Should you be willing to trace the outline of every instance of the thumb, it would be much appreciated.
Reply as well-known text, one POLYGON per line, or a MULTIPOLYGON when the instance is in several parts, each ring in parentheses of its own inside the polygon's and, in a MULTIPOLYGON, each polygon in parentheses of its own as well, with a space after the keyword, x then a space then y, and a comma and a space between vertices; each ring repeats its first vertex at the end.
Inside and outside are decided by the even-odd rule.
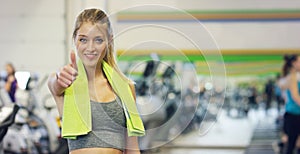
POLYGON ((74 51, 71 51, 70 55, 71 63, 72 67, 77 70, 78 70, 76 60, 76 56, 74 51))

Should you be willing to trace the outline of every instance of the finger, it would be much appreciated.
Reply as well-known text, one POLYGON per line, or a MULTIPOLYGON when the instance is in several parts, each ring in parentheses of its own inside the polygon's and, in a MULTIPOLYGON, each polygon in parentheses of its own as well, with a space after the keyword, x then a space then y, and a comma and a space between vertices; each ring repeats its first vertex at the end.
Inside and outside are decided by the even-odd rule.
POLYGON ((70 65, 67 65, 63 68, 66 73, 71 75, 72 76, 76 77, 78 74, 78 70, 76 70, 75 67, 74 69, 72 64, 68 64, 70 65))
POLYGON ((64 78, 68 80, 74 81, 77 76, 78 75, 76 70, 70 65, 72 64, 70 64, 65 66, 61 69, 60 74, 60 75, 63 79, 64 78))
POLYGON ((57 81, 60 86, 64 88, 70 87, 68 86, 72 84, 72 83, 73 82, 63 76, 63 73, 59 72, 57 72, 56 75, 57 81))
POLYGON ((77 71, 78 70, 76 60, 76 56, 74 51, 71 51, 70 55, 71 63, 72 67, 77 71))
POLYGON ((68 86, 71 84, 68 84, 60 79, 57 80, 57 81, 60 86, 64 88, 70 87, 68 86))

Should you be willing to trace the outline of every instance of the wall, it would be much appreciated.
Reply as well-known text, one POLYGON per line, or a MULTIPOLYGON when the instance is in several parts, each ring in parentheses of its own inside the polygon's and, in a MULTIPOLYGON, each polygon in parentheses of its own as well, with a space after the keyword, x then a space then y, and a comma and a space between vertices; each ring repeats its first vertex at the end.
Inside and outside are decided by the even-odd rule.
MULTIPOLYGON (((23 1, 13 0, 7 1, 1 0, 0 11, 1 23, 0 36, 0 46, 1 50, 0 63, 1 66, 10 61, 13 62, 18 70, 28 70, 45 74, 51 71, 55 71, 58 67, 68 62, 68 52, 73 48, 71 40, 71 34, 75 17, 81 9, 88 7, 98 7, 104 9, 110 14, 114 14, 125 8, 147 4, 158 4, 181 9, 193 10, 244 9, 300 9, 300 1, 289 0, 285 1, 280 0, 264 1, 257 0, 247 1, 232 0, 220 1, 215 0, 209 1, 201 0, 197 1, 193 0, 182 1, 176 0, 154 1, 138 0, 117 1, 97 0, 21 0, 23 1)), ((276 48, 300 48, 300 40, 299 21, 293 22, 204 22, 203 25, 214 38, 221 49, 276 48)), ((142 31, 135 31, 136 35, 129 35, 136 40, 146 40, 151 36, 154 40, 156 35, 163 40, 169 39, 162 31, 156 30, 154 34, 152 29, 142 31)), ((198 35, 192 36, 201 42, 202 36, 198 37, 199 31, 194 32, 198 25, 190 23, 169 23, 165 22, 166 27, 172 25, 189 34, 193 32, 198 35)), ((116 43, 116 49, 122 49, 127 48, 132 46, 132 40, 124 39, 119 39, 116 43)), ((115 18, 111 17, 115 28, 116 35, 127 26, 131 26, 131 23, 117 23, 115 18)), ((190 48, 186 43, 182 43, 180 39, 173 38, 172 44, 179 48, 190 48)), ((156 46, 159 48, 168 48, 169 45, 161 45, 156 46)))
MULTIPOLYGON (((175 28, 179 31, 189 35, 198 44, 200 44, 201 48, 211 48, 212 45, 207 46, 199 42, 207 42, 207 41, 211 33, 211 40, 221 49, 231 49, 235 50, 244 49, 251 49, 255 50, 264 49, 283 49, 282 52, 286 49, 300 49, 299 38, 300 33, 299 29, 300 25, 300 19, 296 20, 281 20, 259 21, 200 21, 201 24, 193 22, 170 21, 157 21, 158 17, 149 23, 144 21, 138 22, 137 20, 131 21, 130 20, 119 22, 116 19, 116 32, 117 34, 122 32, 123 37, 116 40, 116 49, 122 49, 133 48, 132 44, 138 40, 143 40, 144 45, 135 45, 137 49, 152 49, 153 45, 145 45, 145 40, 152 40, 155 36, 159 42, 167 41, 164 45, 157 45, 153 48, 160 49, 165 49, 167 45, 169 50, 175 47, 171 47, 168 40, 172 39, 171 44, 180 49, 194 49, 194 47, 183 41, 181 37, 169 37, 165 29, 159 30, 154 30, 149 28, 137 29, 131 29, 131 31, 124 32, 123 30, 129 27, 146 24, 152 24, 175 28), (207 30, 206 33, 202 31, 207 30)), ((224 1, 218 1, 214 0, 210 1, 199 0, 201 1, 190 0, 186 1, 172 0, 167 0, 162 2, 158 1, 139 1, 131 0, 126 2, 112 1, 110 5, 110 10, 113 14, 122 10, 133 12, 137 14, 145 12, 165 11, 170 7, 178 9, 205 11, 237 10, 242 14, 244 10, 265 10, 269 11, 276 10, 295 10, 300 8, 300 1, 295 1, 291 0, 285 1, 280 0, 266 1, 255 0, 249 1, 228 0, 224 1), (153 4, 163 5, 164 7, 155 6, 146 8, 142 5, 153 4)), ((174 11, 175 9, 168 9, 174 11)))
MULTIPOLYGON (((5 63, 9 62, 13 63, 17 71, 29 71, 38 75, 40 83, 45 80, 48 74, 55 71, 64 64, 66 44, 65 41, 65 4, 63 0, 10 0, 8 1, 0 0, 0 26, 1 24, 0 33, 0 71, 5 70, 5 63)), ((36 93, 38 104, 42 105, 42 100, 45 96, 50 94, 44 81, 43 83, 36 93)), ((28 98, 28 93, 26 93, 19 88, 16 95, 18 103, 25 105, 28 98)))
MULTIPOLYGON (((79 11, 87 7, 98 7, 105 10, 111 15, 115 33, 118 34, 124 30, 128 26, 144 24, 144 22, 138 22, 134 23, 126 22, 119 22, 114 15, 118 12, 127 8, 148 4, 155 4, 186 10, 198 10, 202 11, 217 10, 270 9, 300 9, 300 1, 290 0, 269 0, 265 1, 257 0, 246 1, 234 0, 225 0, 221 1, 217 0, 188 0, 184 1, 176 0, 151 0, 153 1, 143 0, 111 1, 105 0, 13 0, 8 1, 0 0, 0 15, 1 19, 0 38, 0 66, 4 66, 5 62, 13 62, 18 70, 25 70, 40 73, 42 78, 50 72, 55 71, 61 66, 69 61, 69 51, 73 48, 71 36, 74 20, 79 11)), ((300 49, 300 30, 299 32, 300 22, 299 21, 261 22, 203 22, 201 28, 197 25, 191 22, 157 22, 156 24, 177 29, 181 32, 189 34, 191 38, 200 44, 202 48, 215 48, 215 43, 222 49, 284 49, 289 48, 296 49, 300 49), (207 39, 210 35, 214 38, 207 44, 207 39)), ((124 49, 131 48, 155 50, 168 49, 173 49, 179 51, 182 49, 194 48, 193 44, 180 35, 180 33, 172 33, 172 30, 162 30, 161 27, 145 27, 141 30, 137 29, 124 33, 122 37, 116 38, 116 49, 124 49), (133 46, 137 41, 142 41, 137 46, 133 46), (152 41, 148 42, 151 37, 152 41)), ((153 11, 157 10, 162 11, 160 7, 151 7, 147 9, 136 7, 135 11, 153 11)))
POLYGON ((0 18, 2 19, 0 22, 1 27, 0 32, 0 50, 1 48, 0 64, 4 70, 5 62, 12 62, 15 66, 17 70, 23 70, 37 72, 43 74, 50 71, 55 71, 57 67, 63 64, 65 46, 64 7, 64 1, 60 0, 11 0, 9 1, 2 1, 0 7, 0 18))
POLYGON ((211 1, 203 0, 187 0, 183 1, 179 0, 163 0, 165 1, 157 0, 127 0, 123 1, 111 1, 109 5, 111 11, 115 11, 126 8, 139 5, 152 4, 161 5, 165 5, 182 9, 198 9, 202 10, 219 9, 254 9, 252 8, 258 9, 262 8, 264 9, 287 8, 291 9, 292 8, 296 9, 299 8, 300 3, 299 1, 291 0, 267 0, 263 1, 259 0, 225 0, 221 1, 217 0, 209 0, 211 1))
POLYGON ((106 5, 103 0, 83 0, 85 1, 77 0, 13 0, 7 1, 1 0, 0 11, 0 18, 2 19, 0 22, 1 27, 0 32, 0 50, 1 48, 0 64, 4 70, 5 62, 13 62, 17 70, 37 72, 43 76, 51 72, 55 71, 61 66, 68 62, 69 58, 69 52, 72 48, 71 34, 75 17, 83 8, 96 6, 102 8, 106 5))

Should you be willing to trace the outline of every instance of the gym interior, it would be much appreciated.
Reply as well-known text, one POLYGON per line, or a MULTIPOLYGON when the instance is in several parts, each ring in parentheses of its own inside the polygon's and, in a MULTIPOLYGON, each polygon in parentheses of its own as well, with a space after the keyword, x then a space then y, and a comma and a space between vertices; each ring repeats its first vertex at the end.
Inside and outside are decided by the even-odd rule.
MULTIPOLYGON (((72 36, 74 20, 80 11, 86 8, 100 8, 107 13, 112 24, 114 37, 114 49, 120 70, 135 82, 137 108, 145 125, 146 135, 138 138, 141 153, 154 154, 180 154, 184 153, 195 154, 201 153, 230 154, 268 154, 285 153, 287 139, 283 131, 283 122, 285 110, 284 98, 278 99, 276 91, 278 79, 281 75, 285 54, 300 54, 300 1, 288 0, 274 0, 270 1, 252 0, 241 1, 233 0, 187 0, 183 1, 175 0, 126 0, 122 1, 94 0, 12 0, 1 1, 0 10, 1 23, 0 34, 0 67, 0 127, 0 154, 69 154, 67 141, 61 137, 61 121, 53 98, 47 86, 47 80, 50 74, 57 71, 62 66, 70 63, 70 51, 74 50, 72 36), (5 88, 7 73, 4 66, 8 63, 13 64, 16 71, 14 75, 18 84, 13 104, 5 88)), ((295 146, 300 147, 300 142, 295 146)))

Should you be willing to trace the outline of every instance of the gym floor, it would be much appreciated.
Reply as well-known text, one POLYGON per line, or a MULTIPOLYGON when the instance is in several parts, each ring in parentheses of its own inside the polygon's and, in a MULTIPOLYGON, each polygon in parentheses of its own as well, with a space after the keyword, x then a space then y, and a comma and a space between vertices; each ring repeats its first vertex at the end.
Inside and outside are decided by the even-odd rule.
POLYGON ((199 154, 197 153, 206 154, 212 154, 210 153, 219 154, 245 154, 243 153, 252 154, 271 154, 276 153, 276 147, 273 146, 278 142, 279 134, 275 122, 278 114, 276 109, 270 109, 267 114, 263 108, 259 108, 258 110, 250 110, 248 116, 244 118, 238 118, 234 119, 227 116, 225 111, 221 112, 216 123, 202 123, 203 127, 199 127, 201 128, 185 135, 181 135, 173 141, 157 149, 146 152, 144 153, 155 154, 199 154), (209 128, 208 132, 203 134, 204 131, 206 131, 205 124, 209 128))

